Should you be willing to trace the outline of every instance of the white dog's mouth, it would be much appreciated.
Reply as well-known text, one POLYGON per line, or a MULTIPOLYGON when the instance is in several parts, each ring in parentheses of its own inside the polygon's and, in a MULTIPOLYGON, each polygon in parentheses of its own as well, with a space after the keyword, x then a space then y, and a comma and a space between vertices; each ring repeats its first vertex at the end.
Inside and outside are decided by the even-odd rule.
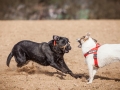
POLYGON ((83 46, 79 45, 78 44, 78 48, 81 48, 83 46))
POLYGON ((82 46, 81 39, 77 39, 77 43, 78 41, 80 45, 78 45, 78 48, 81 48, 82 46))

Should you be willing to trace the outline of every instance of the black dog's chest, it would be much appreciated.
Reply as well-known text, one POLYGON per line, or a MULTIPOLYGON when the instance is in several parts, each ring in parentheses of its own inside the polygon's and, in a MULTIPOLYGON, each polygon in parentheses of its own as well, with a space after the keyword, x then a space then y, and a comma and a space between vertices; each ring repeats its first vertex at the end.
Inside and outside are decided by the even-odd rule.
POLYGON ((59 62, 59 61, 63 60, 63 56, 61 55, 54 55, 54 60, 55 62, 59 62))

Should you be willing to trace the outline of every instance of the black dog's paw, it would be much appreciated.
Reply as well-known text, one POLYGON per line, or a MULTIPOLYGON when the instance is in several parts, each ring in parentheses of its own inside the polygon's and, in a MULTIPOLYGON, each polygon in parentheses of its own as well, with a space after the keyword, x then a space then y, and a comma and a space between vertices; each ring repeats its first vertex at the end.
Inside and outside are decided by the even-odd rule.
POLYGON ((73 77, 77 79, 77 78, 81 78, 83 76, 76 74, 74 74, 71 72, 68 73, 73 77))
POLYGON ((74 77, 74 78, 78 79, 76 78, 81 78, 83 76, 75 74, 74 77))

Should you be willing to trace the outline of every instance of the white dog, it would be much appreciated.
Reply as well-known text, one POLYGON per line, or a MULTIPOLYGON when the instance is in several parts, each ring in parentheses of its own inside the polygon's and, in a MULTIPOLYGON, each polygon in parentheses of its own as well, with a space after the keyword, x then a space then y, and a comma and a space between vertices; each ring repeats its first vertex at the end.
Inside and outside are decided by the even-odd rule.
POLYGON ((95 39, 91 38, 89 33, 88 35, 87 33, 87 35, 82 37, 82 38, 76 40, 80 43, 79 48, 81 48, 84 55, 85 56, 89 71, 89 80, 88 78, 89 82, 87 83, 92 83, 93 79, 94 79, 94 75, 95 75, 97 70, 98 70, 99 67, 102 67, 113 62, 120 61, 120 44, 105 44, 100 46, 95 39))

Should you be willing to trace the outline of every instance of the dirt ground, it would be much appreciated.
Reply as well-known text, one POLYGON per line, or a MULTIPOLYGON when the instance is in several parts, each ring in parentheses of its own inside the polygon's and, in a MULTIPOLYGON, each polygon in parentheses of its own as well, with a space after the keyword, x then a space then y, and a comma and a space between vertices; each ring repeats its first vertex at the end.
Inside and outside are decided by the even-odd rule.
POLYGON ((84 35, 88 32, 90 32, 92 37, 98 40, 98 41, 101 45, 107 43, 120 43, 120 20, 91 20, 85 21, 87 20, 81 20, 75 21, 73 20, 69 21, 65 20, 67 21, 0 21, 0 90, 120 90, 120 63, 113 63, 109 65, 99 69, 92 84, 87 84, 86 82, 86 78, 88 78, 88 69, 86 64, 85 63, 85 58, 84 58, 80 48, 76 47, 78 46, 78 42, 76 42, 76 39, 84 35), (18 69, 16 66, 16 63, 13 57, 10 64, 10 68, 6 66, 6 61, 7 57, 11 50, 13 46, 13 45, 22 40, 31 40, 37 42, 47 42, 51 40, 53 35, 57 35, 61 36, 68 37, 71 43, 72 49, 69 53, 65 54, 64 58, 66 63, 68 66, 73 72, 73 73, 82 75, 82 78, 76 79, 72 77, 69 75, 64 74, 49 66, 47 67, 42 66, 32 62, 32 61, 27 65, 23 67, 18 69))

